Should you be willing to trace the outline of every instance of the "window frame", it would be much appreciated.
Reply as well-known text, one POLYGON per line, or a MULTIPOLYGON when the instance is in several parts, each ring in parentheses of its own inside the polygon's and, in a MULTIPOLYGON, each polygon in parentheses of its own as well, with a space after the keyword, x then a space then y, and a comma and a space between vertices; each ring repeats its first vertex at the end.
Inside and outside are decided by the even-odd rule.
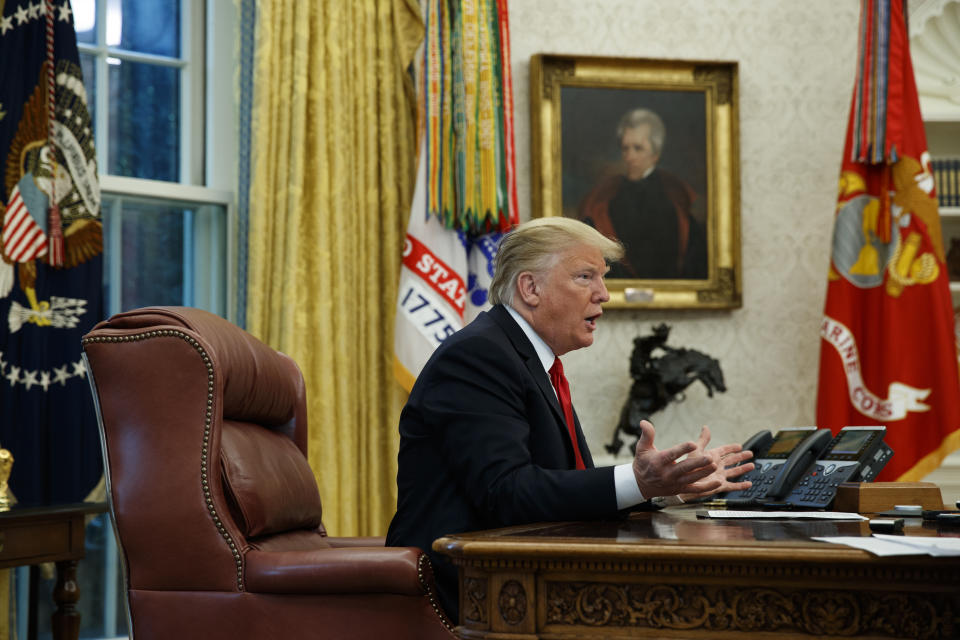
MULTIPOLYGON (((238 12, 232 0, 184 0, 181 12, 181 49, 179 58, 140 53, 106 44, 107 0, 96 0, 96 44, 78 43, 79 53, 93 56, 96 76, 95 138, 101 192, 106 196, 130 196, 155 198, 160 202, 169 201, 224 205, 227 211, 226 246, 226 299, 225 318, 236 323, 237 311, 237 152, 238 112, 234 94, 233 81, 238 61, 233 53, 238 31, 238 12), (123 61, 154 64, 176 68, 180 71, 180 180, 175 182, 110 175, 103 170, 108 167, 109 133, 109 67, 107 59, 114 57, 123 61), (217 162, 205 154, 214 151, 227 162, 217 162)), ((121 311, 115 304, 118 295, 113 293, 105 302, 108 315, 121 311)), ((110 246, 111 238, 104 235, 105 250, 110 246)), ((122 265, 111 265, 113 271, 122 265)))
MULTIPOLYGON (((78 53, 93 56, 96 77, 95 138, 98 166, 102 172, 109 164, 109 59, 117 59, 123 62, 143 63, 178 69, 180 76, 180 141, 180 169, 179 182, 187 184, 203 184, 204 134, 206 115, 204 111, 204 93, 206 64, 195 64, 196 60, 205 61, 206 13, 204 9, 207 4, 204 0, 183 0, 183 9, 180 13, 181 48, 179 57, 142 53, 106 44, 108 0, 93 0, 96 4, 96 44, 77 42, 78 53)), ((209 5, 215 5, 218 1, 214 0, 209 5)))
MULTIPOLYGON (((236 302, 236 257, 237 237, 236 206, 234 192, 193 185, 186 185, 162 181, 107 175, 99 177, 102 196, 121 198, 126 197, 152 201, 159 204, 169 203, 172 207, 188 204, 223 206, 226 210, 225 249, 226 269, 224 313, 227 320, 234 321, 236 302)), ((115 225, 104 232, 104 251, 116 254, 121 240, 121 225, 115 225)), ((111 315, 120 311, 120 289, 114 285, 105 301, 106 313, 111 315)), ((109 261, 109 273, 104 274, 104 282, 116 283, 120 281, 122 270, 122 253, 120 261, 109 261)), ((185 287, 195 284, 184 282, 185 287)))

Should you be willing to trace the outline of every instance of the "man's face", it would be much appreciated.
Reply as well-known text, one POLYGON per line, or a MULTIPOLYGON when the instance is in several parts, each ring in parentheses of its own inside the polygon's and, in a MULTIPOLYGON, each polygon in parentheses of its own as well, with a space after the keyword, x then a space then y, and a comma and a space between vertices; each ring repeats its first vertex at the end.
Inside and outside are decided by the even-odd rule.
POLYGON ((531 325, 557 355, 591 345, 599 318, 602 314, 601 304, 610 298, 603 279, 608 269, 600 250, 588 245, 578 245, 562 253, 552 268, 537 278, 539 290, 539 305, 534 309, 531 325))
POLYGON ((626 167, 627 178, 631 180, 640 180, 647 171, 655 165, 660 155, 654 152, 650 139, 650 125, 643 124, 636 127, 626 129, 621 139, 621 154, 626 167))

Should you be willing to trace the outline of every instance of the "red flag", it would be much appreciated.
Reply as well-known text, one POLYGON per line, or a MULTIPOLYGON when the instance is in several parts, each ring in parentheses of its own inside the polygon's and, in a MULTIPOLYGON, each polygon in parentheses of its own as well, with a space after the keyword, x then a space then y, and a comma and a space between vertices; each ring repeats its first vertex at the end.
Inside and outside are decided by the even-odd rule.
POLYGON ((903 0, 862 0, 858 69, 841 171, 825 310, 822 326, 817 416, 818 425, 836 431, 846 425, 886 424, 886 440, 895 453, 879 480, 919 480, 938 466, 944 457, 960 446, 960 383, 952 307, 936 195, 911 62, 903 0))

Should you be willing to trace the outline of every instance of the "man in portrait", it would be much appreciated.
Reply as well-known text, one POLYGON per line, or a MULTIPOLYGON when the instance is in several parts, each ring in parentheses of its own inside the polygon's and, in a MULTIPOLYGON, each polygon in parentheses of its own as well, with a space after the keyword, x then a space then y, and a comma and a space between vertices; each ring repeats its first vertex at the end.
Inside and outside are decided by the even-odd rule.
POLYGON ((576 216, 607 236, 621 241, 626 252, 622 261, 612 266, 609 277, 635 279, 702 279, 707 277, 707 258, 705 222, 695 191, 682 179, 658 167, 666 135, 666 129, 661 118, 653 110, 638 108, 627 112, 621 119, 617 128, 622 164, 622 172, 602 180, 593 188, 580 205, 576 216))

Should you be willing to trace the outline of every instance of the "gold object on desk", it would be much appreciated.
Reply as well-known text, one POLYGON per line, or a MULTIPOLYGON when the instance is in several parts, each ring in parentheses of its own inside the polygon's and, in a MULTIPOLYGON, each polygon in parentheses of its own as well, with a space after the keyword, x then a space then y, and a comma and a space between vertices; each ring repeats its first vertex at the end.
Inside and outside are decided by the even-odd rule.
MULTIPOLYGON (((675 507, 652 513, 636 513, 621 521, 546 523, 446 536, 433 542, 434 550, 449 557, 459 570, 460 606, 459 637, 472 640, 529 640, 551 638, 662 638, 709 639, 757 636, 782 640, 849 637, 943 638, 956 636, 960 596, 960 557, 897 556, 880 558, 860 549, 810 540, 816 536, 870 536, 866 521, 699 520, 696 515, 703 505, 675 507)), ((918 526, 907 526, 906 535, 943 535, 937 529, 918 526)))
POLYGON ((14 502, 10 493, 8 482, 11 474, 14 460, 12 453, 6 449, 0 448, 0 512, 9 510, 14 502))

